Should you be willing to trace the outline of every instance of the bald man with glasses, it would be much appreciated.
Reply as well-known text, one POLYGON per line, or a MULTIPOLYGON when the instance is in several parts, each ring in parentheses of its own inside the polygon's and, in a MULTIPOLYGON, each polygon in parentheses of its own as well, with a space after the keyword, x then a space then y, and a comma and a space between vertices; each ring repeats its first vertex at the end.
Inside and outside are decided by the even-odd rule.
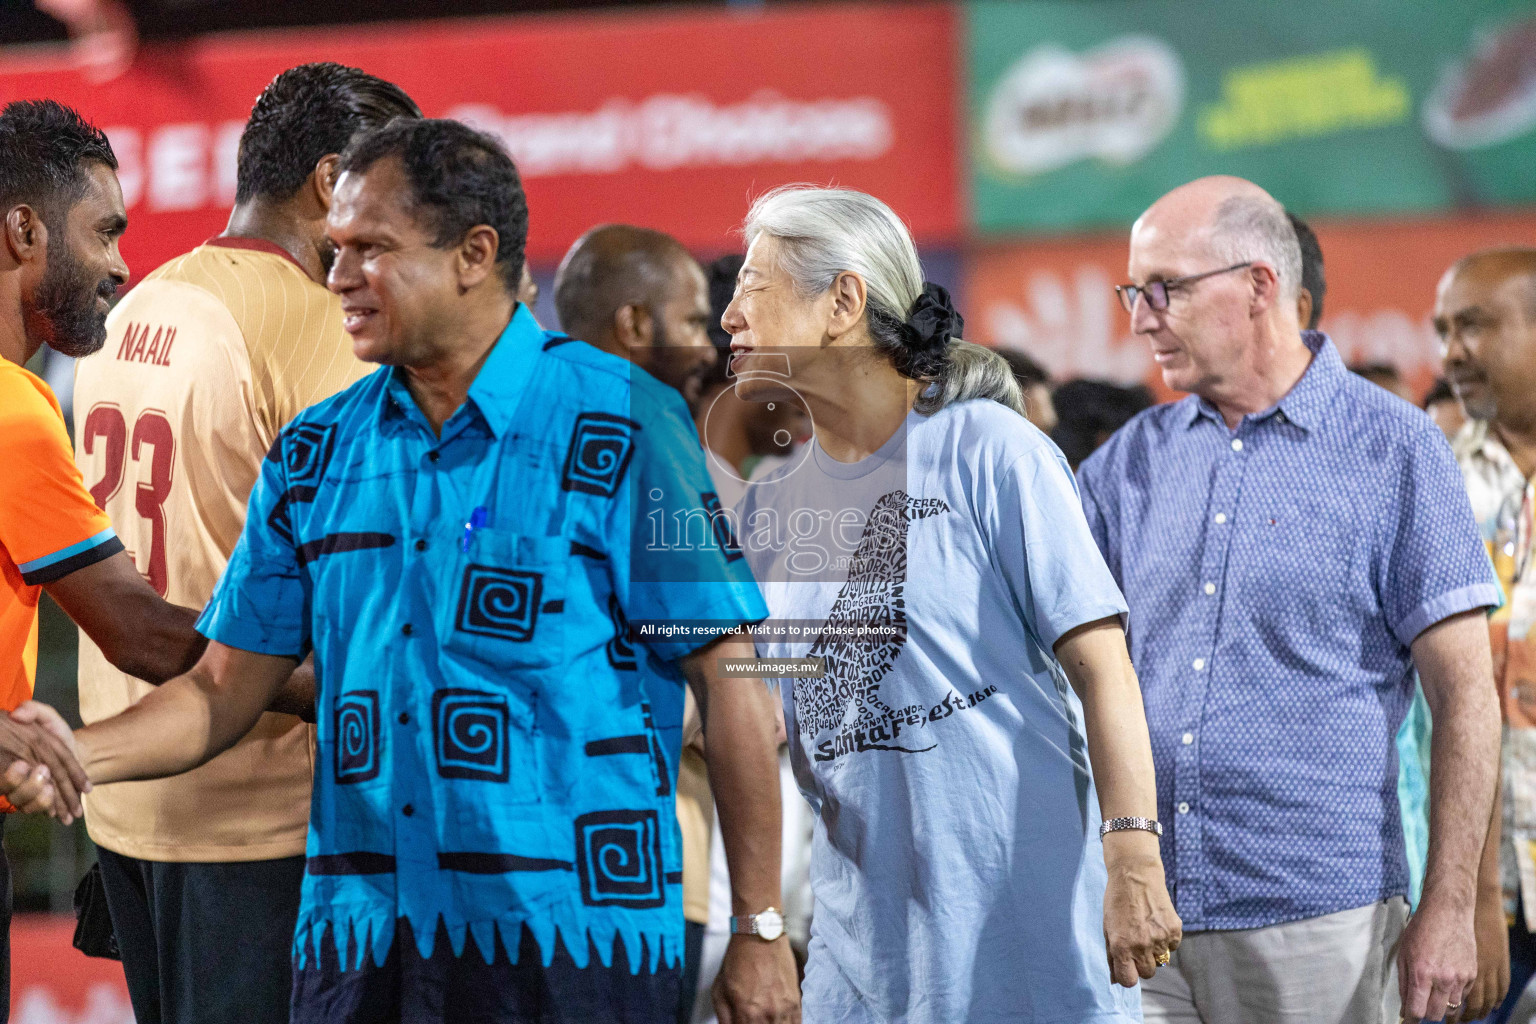
POLYGON ((1165 195, 1134 224, 1127 284, 1118 292, 1169 387, 1189 395, 1141 413, 1082 465, 1078 481, 1090 526, 1129 604, 1129 645, 1143 688, 1155 763, 1163 861, 1186 936, 1170 966, 1142 985, 1147 1022, 1384 1024, 1457 1017, 1476 972, 1473 914, 1477 867, 1492 804, 1499 728, 1485 614, 1500 598, 1453 456, 1437 428, 1421 411, 1348 372, 1331 340, 1297 323, 1302 254, 1283 207, 1250 181, 1204 178, 1165 195), (1427 877, 1418 911, 1407 921, 1408 875, 1399 809, 1394 738, 1412 700, 1416 667, 1434 717, 1427 877))

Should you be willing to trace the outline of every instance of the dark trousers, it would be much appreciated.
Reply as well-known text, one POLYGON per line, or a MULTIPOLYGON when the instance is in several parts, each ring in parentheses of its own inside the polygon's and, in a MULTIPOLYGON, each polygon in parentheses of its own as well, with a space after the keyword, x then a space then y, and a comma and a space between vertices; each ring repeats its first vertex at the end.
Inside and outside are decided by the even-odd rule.
POLYGON ((305 862, 303 857, 229 863, 173 863, 145 861, 98 848, 103 884, 137 1024, 288 1024, 292 981, 291 956, 305 862))
POLYGON ((685 944, 679 1008, 677 1019, 678 1024, 688 1024, 692 1019, 700 976, 700 962, 706 929, 704 924, 692 921, 685 921, 685 944))
MULTIPOLYGON (((0 1024, 8 1024, 11 999, 11 959, 10 928, 13 910, 12 878, 7 855, 0 847, 0 916, 4 917, 0 924, 0 1024)), ((0 831, 3 831, 4 816, 0 814, 0 831)))

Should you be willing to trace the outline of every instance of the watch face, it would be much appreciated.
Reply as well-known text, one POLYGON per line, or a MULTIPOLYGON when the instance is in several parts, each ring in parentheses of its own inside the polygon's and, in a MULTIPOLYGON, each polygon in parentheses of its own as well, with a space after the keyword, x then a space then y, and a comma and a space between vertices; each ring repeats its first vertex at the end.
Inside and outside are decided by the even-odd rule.
POLYGON ((784 921, 782 915, 774 910, 767 910, 756 915, 756 932, 763 940, 772 942, 784 934, 784 921))

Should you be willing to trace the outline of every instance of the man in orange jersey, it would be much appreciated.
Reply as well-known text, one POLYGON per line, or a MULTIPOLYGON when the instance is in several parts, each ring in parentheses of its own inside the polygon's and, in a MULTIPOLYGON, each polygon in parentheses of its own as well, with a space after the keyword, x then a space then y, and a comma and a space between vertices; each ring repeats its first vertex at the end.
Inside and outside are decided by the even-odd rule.
MULTIPOLYGON (((125 545, 154 589, 175 603, 202 607, 242 532, 250 490, 278 433, 297 413, 373 370, 353 357, 338 299, 323 286, 334 252, 323 232, 339 153, 355 133, 420 112, 401 89, 354 68, 321 62, 285 70, 258 97, 239 146, 236 204, 224 234, 155 270, 124 298, 108 321, 105 349, 79 364, 75 396, 77 459, 97 501, 110 513, 125 545)), ((101 786, 86 801, 88 829, 99 850, 104 887, 139 1024, 212 1021, 287 1022, 291 949, 303 875, 312 770, 313 727, 274 706, 244 740, 202 768, 176 778, 101 786)), ((79 674, 82 717, 89 723, 117 714, 151 689, 113 667, 90 639, 82 637, 79 674)), ((309 685, 312 705, 313 668, 306 663, 289 686, 309 685)))
MULTIPOLYGON (((0 468, 0 707, 7 711, 30 699, 36 668, 38 601, 44 588, 119 669, 159 683, 192 665, 206 643, 193 629, 196 612, 168 604, 139 576, 107 518, 91 500, 76 469, 59 404, 45 383, 22 366, 45 343, 65 355, 82 356, 102 346, 108 300, 129 276, 116 244, 127 223, 113 154, 105 136, 65 107, 47 102, 14 102, 0 111, 0 468)), ((86 779, 39 730, 0 716, 0 765, 13 766, 18 756, 41 767, 28 778, 5 777, 12 804, 30 810, 48 805, 66 823, 81 812, 79 795, 86 779)), ((10 879, 0 855, 0 1021, 8 1004, 10 879)))

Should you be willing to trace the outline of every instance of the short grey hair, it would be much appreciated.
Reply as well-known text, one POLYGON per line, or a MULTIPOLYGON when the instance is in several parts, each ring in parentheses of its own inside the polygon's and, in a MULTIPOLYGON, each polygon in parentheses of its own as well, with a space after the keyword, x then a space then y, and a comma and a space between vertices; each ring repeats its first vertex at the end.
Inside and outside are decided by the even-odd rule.
POLYGON ((1230 196, 1218 206, 1210 227, 1210 241, 1213 252, 1219 262, 1233 264, 1251 260, 1262 261, 1274 267, 1278 280, 1282 299, 1294 305, 1300 294, 1302 274, 1302 256, 1297 235, 1283 207, 1276 201, 1266 196, 1230 196))
POLYGON ((1006 361, 989 350, 953 338, 939 360, 914 360, 905 325, 924 286, 921 264, 909 230, 893 210, 873 196, 851 189, 789 184, 767 192, 753 203, 742 229, 747 245, 764 233, 780 241, 779 263, 802 296, 813 297, 826 293, 840 273, 851 272, 862 278, 866 291, 866 322, 875 346, 903 375, 928 382, 915 405, 919 412, 932 413, 952 402, 987 397, 1023 414, 1023 399, 1006 361))

